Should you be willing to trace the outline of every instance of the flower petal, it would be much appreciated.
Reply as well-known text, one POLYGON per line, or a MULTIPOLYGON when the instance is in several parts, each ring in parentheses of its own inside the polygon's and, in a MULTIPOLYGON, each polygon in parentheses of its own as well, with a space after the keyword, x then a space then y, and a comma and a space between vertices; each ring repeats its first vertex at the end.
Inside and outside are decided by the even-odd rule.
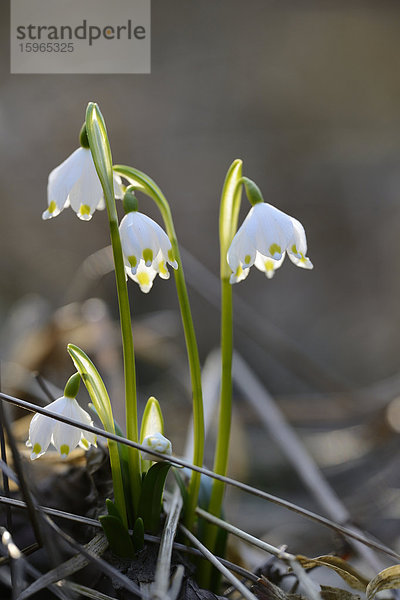
MULTIPOLYGON (((156 432, 144 438, 142 445, 150 449, 165 455, 167 457, 172 455, 172 446, 170 441, 159 432, 156 432)), ((141 453, 143 460, 149 460, 157 462, 163 460, 160 458, 149 454, 142 450, 141 453)))
POLYGON ((134 212, 130 212, 124 216, 120 224, 119 229, 123 253, 127 264, 131 270, 131 274, 135 275, 137 270, 142 252, 142 249, 136 236, 135 237, 134 222, 134 212))
MULTIPOLYGON (((77 446, 81 438, 81 430, 77 427, 66 424, 58 421, 53 431, 52 442, 61 455, 62 458, 66 458, 71 451, 77 446)), ((63 397, 60 398, 59 413, 66 417, 67 417, 77 420, 81 420, 80 408, 76 400, 71 398, 63 397)))
POLYGON ((307 252, 307 244, 305 232, 304 228, 301 223, 297 220, 291 217, 291 219, 293 226, 293 237, 290 244, 288 248, 288 254, 291 261, 297 266, 307 269, 313 269, 313 265, 309 258, 306 256, 307 252))
POLYGON ((47 450, 50 443, 53 431, 56 421, 51 418, 38 413, 31 420, 29 431, 29 438, 27 444, 32 448, 31 459, 34 460, 44 454, 47 450))
POLYGON ((47 191, 48 199, 48 208, 42 215, 42 219, 48 219, 58 215, 66 207, 69 193, 71 189, 82 174, 84 166, 84 162, 83 158, 86 153, 91 151, 82 148, 78 148, 62 163, 49 174, 47 191))
POLYGON ((254 213, 253 218, 257 223, 257 230, 255 242, 256 249, 265 256, 269 256, 275 260, 280 260, 284 251, 285 251, 293 236, 293 226, 290 217, 281 211, 266 203, 260 203, 253 207, 254 213))
POLYGON ((266 277, 270 279, 274 276, 275 270, 279 268, 282 264, 284 260, 285 256, 285 251, 279 260, 275 260, 267 256, 263 256, 261 253, 257 252, 257 254, 254 265, 255 263, 256 268, 265 273, 266 277))
POLYGON ((138 283, 142 292, 148 293, 152 287, 155 278, 158 272, 151 266, 147 268, 143 260, 140 260, 138 267, 135 274, 133 273, 131 268, 126 265, 125 267, 127 275, 137 283, 138 283))
POLYGON ((240 282, 241 281, 245 279, 248 275, 250 271, 250 269, 243 269, 242 265, 240 263, 235 272, 232 273, 230 277, 230 282, 231 284, 240 282))
POLYGON ((71 206, 81 220, 90 220, 95 210, 103 196, 102 187, 95 168, 90 150, 88 150, 82 157, 83 168, 82 173, 70 190, 68 198, 70 200, 71 206))
MULTIPOLYGON (((244 270, 251 267, 254 262, 256 254, 256 248, 255 244, 256 240, 257 225, 257 221, 254 217, 254 206, 249 212, 243 223, 236 233, 228 250, 227 257, 228 263, 234 274, 240 266, 244 270)), ((243 277, 237 281, 239 281, 245 278, 243 277)))
MULTIPOLYGON (((81 433, 81 437, 79 445, 87 450, 90 445, 97 446, 97 441, 96 443, 97 438, 96 434, 92 433, 88 431, 82 430, 81 433)), ((78 405, 79 419, 83 424, 93 426, 93 422, 88 413, 78 405)))
POLYGON ((123 199, 124 195, 124 187, 122 183, 122 179, 121 178, 117 173, 113 172, 113 176, 114 194, 117 199, 123 199))

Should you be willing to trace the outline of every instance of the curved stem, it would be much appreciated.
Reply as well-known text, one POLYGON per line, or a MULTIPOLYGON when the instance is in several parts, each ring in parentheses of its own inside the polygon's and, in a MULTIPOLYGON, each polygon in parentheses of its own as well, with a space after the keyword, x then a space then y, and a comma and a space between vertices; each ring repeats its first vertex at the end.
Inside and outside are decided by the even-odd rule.
MULTIPOLYGON (((169 205, 161 190, 151 178, 136 169, 116 164, 114 171, 128 180, 136 187, 154 200, 161 213, 167 233, 171 242, 173 255, 178 264, 178 269, 174 271, 175 280, 186 344, 191 378, 193 406, 194 446, 193 455, 193 465, 202 466, 204 450, 204 422, 200 364, 197 343, 183 269, 176 235, 169 205)), ((185 524, 190 528, 193 523, 200 485, 200 474, 192 471, 188 492, 188 501, 185 510, 185 524)))

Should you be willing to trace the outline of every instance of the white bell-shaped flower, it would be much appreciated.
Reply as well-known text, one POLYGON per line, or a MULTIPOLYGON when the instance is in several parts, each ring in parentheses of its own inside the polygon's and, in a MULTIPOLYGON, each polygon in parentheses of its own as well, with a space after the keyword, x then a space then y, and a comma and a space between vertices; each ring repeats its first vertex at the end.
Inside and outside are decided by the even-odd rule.
POLYGON ((246 278, 253 263, 257 268, 265 273, 268 278, 272 278, 276 269, 280 267, 287 253, 292 262, 298 266, 307 269, 312 269, 313 265, 307 255, 307 245, 305 231, 300 222, 267 203, 258 201, 251 209, 233 239, 227 254, 227 260, 232 272, 229 283, 236 283, 246 278))
MULTIPOLYGON (((146 436, 143 440, 142 445, 152 450, 161 454, 165 455, 166 458, 172 455, 172 446, 170 440, 163 436, 161 432, 155 432, 150 435, 146 436)), ((155 461, 158 462, 162 460, 162 459, 158 457, 141 450, 142 459, 145 460, 155 461)))
POLYGON ((171 243, 166 233, 157 223, 147 216, 135 210, 127 213, 122 220, 119 227, 121 242, 127 275, 140 285, 141 290, 146 294, 151 289, 154 279, 157 274, 164 279, 168 279, 170 275, 167 267, 167 263, 175 269, 179 267, 173 256, 171 243))
MULTIPOLYGON (((25 445, 32 448, 31 459, 33 460, 45 454, 51 442, 61 455, 62 458, 66 458, 69 454, 78 444, 86 450, 92 445, 96 446, 96 436, 89 432, 53 419, 50 417, 37 413, 31 420, 29 431, 29 438, 25 445)), ((76 399, 66 396, 62 396, 47 406, 46 408, 53 413, 76 420, 83 424, 92 426, 93 422, 87 412, 80 407, 76 399)))
MULTIPOLYGON (((48 199, 48 208, 42 213, 42 218, 46 220, 59 215, 64 208, 71 206, 79 218, 86 221, 90 220, 95 210, 101 210, 105 208, 102 187, 95 168, 91 152, 88 148, 81 147, 76 150, 61 164, 49 174, 47 191, 48 199)), ((121 179, 118 175, 114 173, 114 193, 117 198, 123 198, 123 193, 121 179)))

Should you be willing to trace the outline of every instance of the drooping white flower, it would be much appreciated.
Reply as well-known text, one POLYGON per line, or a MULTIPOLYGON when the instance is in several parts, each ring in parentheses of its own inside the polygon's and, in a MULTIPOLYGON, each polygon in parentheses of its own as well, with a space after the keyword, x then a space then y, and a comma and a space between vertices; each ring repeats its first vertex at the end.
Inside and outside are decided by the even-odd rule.
POLYGON ((171 243, 167 235, 161 227, 152 219, 136 210, 132 210, 125 215, 120 224, 119 228, 127 275, 139 284, 142 291, 146 294, 151 289, 154 279, 157 274, 164 279, 168 279, 170 275, 167 267, 167 263, 175 269, 179 267, 173 256, 171 243))
MULTIPOLYGON (((89 432, 53 419, 50 417, 37 413, 31 420, 29 431, 29 437, 26 445, 32 448, 31 459, 33 460, 39 457, 45 453, 51 442, 59 452, 62 458, 66 458, 73 449, 78 445, 87 450, 91 444, 96 446, 96 436, 89 432)), ((83 424, 92 426, 93 422, 87 412, 81 408, 75 398, 63 396, 48 405, 46 408, 53 413, 76 420, 83 424)))
MULTIPOLYGON (((172 446, 170 440, 163 436, 161 432, 155 432, 150 435, 146 436, 142 442, 142 445, 158 453, 163 454, 167 457, 172 455, 172 446)), ((143 450, 141 451, 142 459, 145 460, 155 461, 158 462, 162 460, 162 459, 156 456, 149 454, 143 450)))
MULTIPOLYGON (((46 220, 59 215, 64 208, 71 206, 79 218, 86 221, 90 220, 95 210, 105 209, 102 187, 95 168, 91 152, 88 148, 81 147, 76 150, 62 163, 49 174, 47 191, 48 199, 48 208, 42 213, 42 218, 46 220)), ((114 173, 114 193, 117 198, 123 198, 121 179, 118 175, 114 173)))
POLYGON ((267 203, 258 201, 251 209, 233 239, 227 255, 228 263, 232 271, 229 283, 236 283, 246 278, 253 263, 260 270, 264 272, 268 278, 272 278, 276 269, 280 267, 287 253, 292 262, 298 266, 307 269, 312 269, 313 265, 307 255, 307 245, 305 231, 300 222, 267 203))

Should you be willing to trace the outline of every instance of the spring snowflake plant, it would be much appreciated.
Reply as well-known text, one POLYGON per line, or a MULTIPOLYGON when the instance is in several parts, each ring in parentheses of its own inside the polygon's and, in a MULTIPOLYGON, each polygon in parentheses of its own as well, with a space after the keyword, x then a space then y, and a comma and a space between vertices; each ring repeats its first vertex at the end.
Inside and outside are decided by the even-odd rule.
MULTIPOLYGON (((124 366, 126 423, 126 437, 132 445, 119 444, 109 438, 108 443, 115 501, 107 500, 108 513, 100 518, 111 547, 118 555, 130 557, 143 546, 144 532, 158 533, 164 483, 171 464, 168 460, 172 455, 171 443, 164 435, 164 425, 160 405, 154 397, 149 398, 143 415, 139 434, 137 404, 135 359, 127 284, 130 279, 139 284, 141 291, 148 294, 158 273, 161 279, 169 279, 168 265, 173 269, 185 337, 192 388, 193 414, 193 465, 202 468, 204 449, 204 423, 199 356, 185 280, 170 207, 158 185, 147 175, 132 167, 112 164, 111 151, 103 118, 97 104, 89 103, 80 137, 81 147, 50 174, 48 188, 48 207, 43 216, 44 220, 58 215, 70 204, 82 221, 89 221, 95 210, 106 206, 112 246, 121 325, 124 366), (137 191, 155 202, 164 222, 165 230, 143 212, 138 211, 137 191), (119 220, 116 199, 123 198, 122 208, 126 214, 119 220)), ((214 472, 226 476, 229 448, 232 390, 232 284, 246 278, 253 264, 270 279, 287 254, 292 262, 302 268, 311 269, 304 229, 299 221, 264 202, 260 190, 251 180, 242 176, 242 161, 235 161, 228 171, 222 193, 220 213, 221 283, 221 349, 222 371, 218 436, 214 461, 214 472), (241 195, 244 188, 252 207, 242 226, 237 229, 241 195)), ((105 432, 116 434, 111 402, 99 372, 84 351, 70 343, 68 350, 78 373, 68 382, 63 396, 48 406, 50 416, 37 415, 32 419, 28 442, 32 448, 32 460, 42 455, 52 442, 64 458, 78 443, 85 448, 97 442, 91 431, 91 418, 76 402, 77 380, 82 377, 105 432), (81 428, 57 422, 59 416, 79 421, 81 428)), ((195 512, 200 488, 200 473, 193 469, 187 487, 183 493, 185 505, 183 518, 188 529, 196 528, 195 512)), ((207 499, 209 512, 218 517, 221 512, 225 484, 215 479, 207 499)), ((206 525, 203 531, 203 540, 211 551, 215 551, 219 528, 206 525)), ((210 586, 212 574, 206 562, 202 561, 197 576, 202 584, 210 586)))

